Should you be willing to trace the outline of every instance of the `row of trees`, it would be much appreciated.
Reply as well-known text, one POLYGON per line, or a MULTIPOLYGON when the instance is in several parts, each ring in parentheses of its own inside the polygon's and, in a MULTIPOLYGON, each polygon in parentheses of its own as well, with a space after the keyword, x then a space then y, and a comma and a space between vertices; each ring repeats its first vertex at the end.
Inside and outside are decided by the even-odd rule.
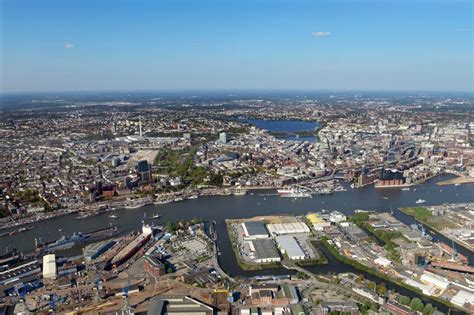
POLYGON ((412 311, 418 312, 422 312, 423 315, 430 315, 436 311, 436 309, 431 303, 427 303, 426 306, 422 301, 422 300, 416 297, 410 300, 410 298, 406 296, 401 296, 399 300, 400 304, 407 306, 409 306, 412 311))

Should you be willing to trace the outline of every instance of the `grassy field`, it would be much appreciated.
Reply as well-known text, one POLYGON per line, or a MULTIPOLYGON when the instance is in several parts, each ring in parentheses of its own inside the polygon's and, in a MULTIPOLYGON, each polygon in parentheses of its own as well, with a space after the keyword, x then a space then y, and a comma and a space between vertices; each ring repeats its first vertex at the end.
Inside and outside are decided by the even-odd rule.
POLYGON ((443 216, 433 216, 431 212, 427 208, 423 207, 407 207, 405 208, 401 208, 400 210, 405 213, 413 217, 417 220, 435 229, 440 230, 447 228, 452 228, 456 227, 456 225, 443 216))

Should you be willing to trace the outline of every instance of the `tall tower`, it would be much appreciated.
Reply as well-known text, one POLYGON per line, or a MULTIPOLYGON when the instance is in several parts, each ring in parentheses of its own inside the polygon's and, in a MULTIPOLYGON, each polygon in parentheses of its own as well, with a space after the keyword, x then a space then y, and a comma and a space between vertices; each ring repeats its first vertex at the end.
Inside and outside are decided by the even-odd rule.
POLYGON ((142 130, 142 126, 141 115, 139 118, 139 134, 141 138, 143 135, 142 130))

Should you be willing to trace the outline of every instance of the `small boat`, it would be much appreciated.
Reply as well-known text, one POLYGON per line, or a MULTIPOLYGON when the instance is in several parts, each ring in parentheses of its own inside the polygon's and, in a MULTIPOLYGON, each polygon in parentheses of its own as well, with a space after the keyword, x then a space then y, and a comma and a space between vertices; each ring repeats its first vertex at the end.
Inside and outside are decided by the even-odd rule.
POLYGON ((426 202, 427 201, 423 199, 419 199, 414 203, 418 204, 422 204, 426 202))
POLYGON ((383 196, 383 199, 388 200, 389 198, 385 196, 383 196))
POLYGON ((78 216, 74 217, 77 219, 85 219, 91 217, 96 216, 100 213, 96 212, 80 212, 78 216))
POLYGON ((168 199, 166 200, 158 200, 152 203, 156 205, 167 204, 173 201, 173 200, 168 199))
POLYGON ((108 216, 109 218, 114 219, 118 219, 119 218, 116 214, 112 214, 108 216))
POLYGON ((240 189, 236 190, 232 193, 237 196, 242 196, 246 194, 247 192, 247 191, 243 189, 240 189))
POLYGON ((460 186, 462 184, 458 183, 455 183, 454 186, 460 186))
POLYGON ((408 187, 404 187, 406 188, 402 188, 402 191, 410 191, 410 188, 408 187))
POLYGON ((144 204, 142 203, 129 203, 125 205, 125 209, 134 209, 139 208, 144 206, 144 204))
POLYGON ((155 214, 149 218, 153 219, 157 219, 161 217, 161 215, 157 214, 155 214))

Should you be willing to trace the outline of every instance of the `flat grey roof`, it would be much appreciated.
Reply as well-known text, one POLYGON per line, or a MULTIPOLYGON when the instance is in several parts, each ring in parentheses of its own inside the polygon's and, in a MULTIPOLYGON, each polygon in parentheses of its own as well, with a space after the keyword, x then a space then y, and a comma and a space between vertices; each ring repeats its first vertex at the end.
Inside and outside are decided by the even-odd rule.
POLYGON ((249 236, 256 235, 268 235, 268 232, 264 224, 264 223, 256 221, 251 221, 247 222, 244 222, 246 228, 249 236))
POLYGON ((257 258, 258 259, 262 259, 280 257, 274 243, 271 239, 258 239, 252 241, 253 245, 255 249, 255 254, 257 258))

